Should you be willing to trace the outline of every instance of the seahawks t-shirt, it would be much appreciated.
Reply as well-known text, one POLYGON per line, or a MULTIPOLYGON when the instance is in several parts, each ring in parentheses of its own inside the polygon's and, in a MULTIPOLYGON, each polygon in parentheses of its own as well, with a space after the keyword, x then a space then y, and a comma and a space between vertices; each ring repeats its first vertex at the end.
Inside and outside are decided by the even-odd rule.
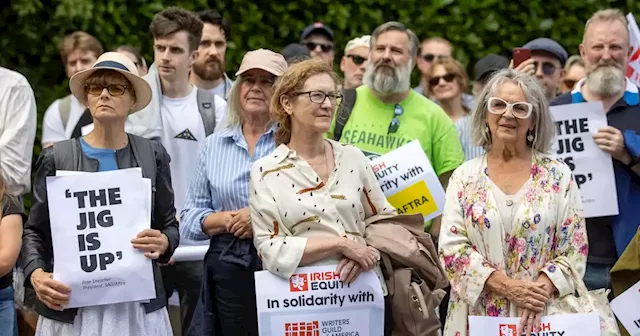
MULTIPOLYGON (((378 157, 414 140, 418 139, 426 155, 433 167, 437 175, 452 171, 464 162, 464 155, 455 126, 445 112, 436 104, 427 98, 411 90, 408 96, 400 103, 404 112, 398 117, 399 127, 395 133, 388 133, 389 126, 394 116, 395 104, 386 104, 378 99, 367 86, 363 85, 356 89, 357 93, 357 98, 351 114, 344 128, 339 142, 352 144, 359 148, 371 159, 378 157)), ((332 138, 336 118, 327 137, 332 138)))

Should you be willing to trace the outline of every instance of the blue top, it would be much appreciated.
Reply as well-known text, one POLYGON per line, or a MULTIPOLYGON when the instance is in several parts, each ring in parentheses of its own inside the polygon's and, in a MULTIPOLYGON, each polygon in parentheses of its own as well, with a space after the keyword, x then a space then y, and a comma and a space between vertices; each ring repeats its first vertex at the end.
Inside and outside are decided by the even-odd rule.
POLYGON ((80 141, 82 151, 90 158, 99 161, 98 170, 99 172, 117 170, 118 167, 115 155, 116 151, 111 149, 105 149, 97 148, 90 146, 81 136, 80 141))
POLYGON ((249 206, 250 170, 253 162, 269 154, 275 150, 274 133, 277 125, 272 124, 268 131, 259 138, 255 148, 253 157, 249 155, 248 146, 242 131, 241 125, 228 126, 206 138, 205 143, 200 153, 189 187, 181 215, 180 236, 194 240, 206 240, 210 239, 202 230, 202 223, 209 214, 224 211, 235 211, 249 206))
MULTIPOLYGON (((615 216, 592 218, 587 218, 586 222, 590 247, 588 261, 593 262, 611 264, 615 263, 615 255, 620 256, 632 239, 640 224, 640 217, 637 210, 640 206, 640 177, 627 166, 616 160, 613 160, 619 211, 619 215, 615 216), (616 245, 611 247, 614 255, 612 260, 600 260, 593 258, 594 254, 600 254, 609 249, 608 244, 616 245)), ((626 149, 633 159, 640 159, 640 96, 638 88, 627 79, 626 89, 621 99, 613 105, 607 113, 607 120, 609 125, 618 129, 623 135, 626 149)), ((559 96, 549 105, 559 105, 586 102, 580 89, 585 80, 581 80, 576 86, 572 92, 559 96)))

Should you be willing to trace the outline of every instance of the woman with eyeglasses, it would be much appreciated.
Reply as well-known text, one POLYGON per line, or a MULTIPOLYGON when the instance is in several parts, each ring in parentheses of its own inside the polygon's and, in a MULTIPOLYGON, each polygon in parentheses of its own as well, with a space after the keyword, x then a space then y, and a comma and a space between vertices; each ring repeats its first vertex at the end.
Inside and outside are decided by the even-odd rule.
POLYGON ((346 283, 354 281, 361 272, 376 268, 380 256, 377 250, 367 246, 363 237, 366 226, 381 215, 396 215, 395 208, 388 203, 366 158, 360 150, 352 146, 325 139, 324 135, 330 127, 334 111, 341 98, 337 90, 337 77, 328 63, 315 60, 309 60, 291 65, 275 86, 272 102, 272 116, 280 124, 275 135, 277 150, 254 163, 251 170, 250 204, 254 242, 266 270, 284 278, 289 278, 298 266, 325 265, 335 265, 346 283))
POLYGON ((272 99, 274 82, 288 67, 283 56, 265 48, 246 53, 236 74, 237 78, 229 93, 227 122, 224 128, 208 137, 200 153, 181 214, 181 231, 183 236, 195 240, 210 240, 210 246, 205 256, 200 297, 187 335, 258 335, 258 328, 255 293, 254 272, 262 270, 262 265, 252 241, 254 234, 251 223, 256 218, 249 210, 249 192, 250 170, 252 163, 273 152, 275 148, 274 134, 276 127, 270 116, 270 103, 272 99))
POLYGON ((171 335, 171 325, 166 308, 167 301, 158 263, 167 263, 179 243, 178 224, 176 220, 168 154, 162 145, 158 142, 125 133, 125 123, 129 115, 143 109, 151 100, 151 88, 144 79, 140 77, 134 63, 124 55, 114 52, 107 52, 100 56, 92 68, 76 73, 71 79, 69 84, 73 95, 89 109, 94 121, 94 129, 83 137, 59 142, 43 150, 37 162, 37 170, 33 186, 34 200, 23 234, 22 256, 25 267, 25 278, 30 280, 39 300, 35 310, 40 314, 35 335, 63 335, 67 336, 102 335, 136 336, 143 335, 171 335), (49 212, 62 210, 48 208, 46 180, 48 176, 55 176, 57 170, 68 170, 88 172, 110 171, 135 167, 142 167, 143 177, 151 178, 152 189, 151 219, 150 228, 142 231, 135 237, 122 237, 147 258, 152 260, 154 282, 147 284, 155 288, 156 297, 146 302, 130 302, 66 309, 66 305, 74 294, 69 286, 53 278, 54 259, 49 212))
POLYGON ((584 273, 588 248, 585 223, 579 190, 568 167, 548 153, 554 134, 554 125, 550 115, 545 93, 534 77, 515 70, 502 70, 494 75, 479 96, 476 109, 472 114, 473 141, 485 148, 486 154, 463 164, 453 174, 447 189, 439 245, 440 259, 446 270, 452 287, 447 320, 443 336, 467 335, 468 316, 520 317, 519 333, 539 332, 541 315, 550 298, 573 293, 571 282, 555 264, 556 258, 565 257, 577 272, 584 273))

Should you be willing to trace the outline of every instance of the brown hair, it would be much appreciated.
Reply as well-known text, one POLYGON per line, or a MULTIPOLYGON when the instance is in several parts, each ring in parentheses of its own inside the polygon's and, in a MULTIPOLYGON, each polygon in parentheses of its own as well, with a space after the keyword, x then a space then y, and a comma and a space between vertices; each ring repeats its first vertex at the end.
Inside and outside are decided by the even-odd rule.
POLYGON ((285 144, 289 142, 291 137, 291 117, 285 110, 281 103, 280 98, 284 96, 291 96, 291 94, 302 89, 306 81, 312 76, 325 73, 330 75, 336 86, 339 84, 339 78, 329 63, 315 59, 310 59, 295 63, 289 66, 285 73, 279 78, 275 84, 274 90, 271 102, 271 118, 279 124, 275 134, 275 139, 276 145, 285 144))
POLYGON ((201 39, 203 27, 203 24, 196 14, 179 7, 171 6, 155 15, 150 25, 151 32, 154 38, 161 38, 182 31, 187 31, 190 52, 197 49, 201 39))
MULTIPOLYGON (((454 59, 450 57, 443 58, 437 58, 433 63, 429 70, 426 74, 428 78, 433 77, 437 66, 443 66, 447 73, 451 73, 456 74, 456 81, 459 86, 461 93, 466 92, 468 88, 467 87, 468 79, 467 74, 464 68, 461 63, 454 59)), ((427 82, 427 92, 431 94, 433 87, 427 82)))
POLYGON ((60 44, 59 47, 59 51, 63 62, 66 66, 69 54, 76 50, 80 50, 84 52, 93 52, 97 59, 103 52, 103 48, 101 44, 98 39, 91 35, 85 32, 81 31, 76 31, 66 36, 60 44))

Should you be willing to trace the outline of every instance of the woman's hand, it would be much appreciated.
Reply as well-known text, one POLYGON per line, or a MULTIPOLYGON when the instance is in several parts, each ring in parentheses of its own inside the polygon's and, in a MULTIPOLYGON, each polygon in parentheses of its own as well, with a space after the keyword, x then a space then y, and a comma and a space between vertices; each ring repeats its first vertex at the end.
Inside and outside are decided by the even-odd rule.
POLYGON ((238 210, 236 214, 231 218, 226 226, 227 231, 237 237, 243 239, 251 238, 252 236, 251 220, 249 207, 238 210))
POLYGON ((530 310, 526 309, 519 308, 519 315, 521 318, 520 323, 517 330, 517 335, 521 335, 524 333, 527 335, 531 335, 531 333, 537 333, 540 331, 541 323, 541 318, 542 314, 541 312, 537 313, 530 310))
POLYGON ((344 243, 340 252, 347 258, 352 260, 356 262, 366 271, 373 269, 377 263, 380 258, 379 252, 374 248, 359 243, 347 238, 344 238, 344 243))
POLYGON ((341 260, 337 267, 336 272, 340 274, 340 277, 343 283, 349 284, 356 280, 357 277, 362 273, 362 269, 360 265, 356 262, 346 257, 341 259, 341 260))
POLYGON ((32 285, 37 295, 38 299, 51 309, 61 311, 64 309, 62 305, 67 305, 69 301, 71 289, 70 287, 58 281, 54 280, 51 273, 44 272, 42 268, 39 268, 32 272, 30 279, 32 285))
POLYGON ((555 297, 553 296, 557 293, 557 289, 546 273, 541 272, 537 280, 536 279, 536 283, 541 284, 542 284, 544 288, 547 292, 550 298, 555 297))
POLYGON ((146 257, 154 260, 159 258, 159 256, 165 253, 167 249, 169 244, 167 236, 163 234, 158 230, 150 229, 145 229, 138 234, 131 242, 134 248, 144 251, 145 258, 146 257))
POLYGON ((548 291, 544 288, 544 284, 532 282, 531 281, 510 279, 506 284, 506 295, 509 300, 514 301, 516 305, 520 308, 526 309, 538 313, 543 311, 550 297, 548 291))

